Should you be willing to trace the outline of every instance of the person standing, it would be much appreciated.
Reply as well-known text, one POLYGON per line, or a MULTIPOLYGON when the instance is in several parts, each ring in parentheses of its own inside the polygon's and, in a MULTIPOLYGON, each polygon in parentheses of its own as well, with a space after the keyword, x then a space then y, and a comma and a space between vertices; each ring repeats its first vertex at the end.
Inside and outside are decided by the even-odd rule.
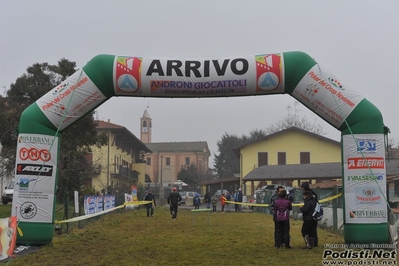
MULTIPOLYGON (((311 189, 310 188, 309 182, 303 182, 301 185, 301 189, 302 187, 303 191, 307 191, 311 193, 317 203, 318 201, 318 197, 316 193, 311 189)), ((318 223, 316 222, 314 227, 312 228, 314 237, 314 247, 317 247, 318 245, 318 235, 317 233, 318 223)))
POLYGON ((221 206, 221 208, 222 206, 221 211, 224 212, 224 210, 226 202, 225 194, 223 192, 220 197, 221 206))
POLYGON ((213 213, 216 213, 217 199, 215 196, 212 198, 212 201, 213 213))
POLYGON ((146 204, 147 212, 147 217, 150 217, 150 213, 152 218, 153 216, 154 210, 154 206, 156 206, 155 196, 153 194, 151 189, 150 188, 144 198, 144 201, 151 201, 151 202, 146 204))
POLYGON ((315 241, 314 229, 313 231, 314 226, 317 226, 317 221, 313 220, 312 214, 314 210, 316 205, 316 201, 311 192, 309 191, 304 191, 303 194, 304 202, 304 206, 300 207, 300 211, 302 212, 303 219, 303 223, 301 231, 303 237, 305 242, 305 247, 304 245, 303 249, 310 249, 315 245, 314 241, 315 241))
POLYGON ((279 196, 275 201, 274 211, 275 213, 275 247, 278 248, 283 244, 282 241, 284 241, 284 245, 287 249, 291 248, 290 243, 290 238, 289 234, 290 228, 289 220, 290 214, 290 210, 292 210, 292 205, 291 201, 287 197, 287 191, 283 189, 280 191, 279 196))
MULTIPOLYGON (((284 187, 282 186, 278 186, 274 195, 271 197, 269 205, 269 212, 272 216, 273 214, 274 228, 274 234, 275 244, 276 248, 277 246, 282 244, 286 242, 285 241, 284 239, 280 239, 279 241, 276 241, 277 237, 277 231, 278 223, 277 225, 276 215, 275 202, 280 198, 280 194, 284 189, 284 187), (278 244, 279 243, 281 244, 278 244)), ((289 243, 289 240, 288 241, 289 243)))
POLYGON ((209 209, 210 207, 211 202, 212 200, 210 192, 207 192, 204 197, 205 205, 206 203, 206 208, 209 209))
MULTIPOLYGON (((238 202, 238 191, 237 189, 233 195, 234 201, 237 202, 238 202)), ((235 211, 237 212, 239 208, 239 204, 235 204, 235 211)))
MULTIPOLYGON (((238 189, 237 202, 242 203, 243 199, 242 189, 240 188, 238 189)), ((238 204, 238 211, 240 211, 241 213, 242 209, 242 205, 240 204, 238 204)))
POLYGON ((167 199, 168 204, 170 204, 172 212, 172 219, 175 220, 176 220, 177 217, 178 207, 179 202, 182 200, 181 195, 177 192, 177 188, 173 186, 172 191, 169 195, 167 199))
MULTIPOLYGON (((226 210, 227 212, 231 212, 231 208, 230 203, 226 202, 226 210)), ((226 199, 227 201, 231 201, 231 195, 227 190, 226 195, 226 199)))
POLYGON ((195 209, 199 209, 200 203, 200 198, 198 193, 196 193, 194 199, 193 197, 194 205, 195 209))
POLYGON ((275 216, 274 218, 275 210, 275 202, 280 196, 281 191, 285 189, 284 188, 283 186, 278 186, 276 190, 274 195, 271 198, 269 204, 269 213, 273 215, 273 219, 275 222, 275 216))

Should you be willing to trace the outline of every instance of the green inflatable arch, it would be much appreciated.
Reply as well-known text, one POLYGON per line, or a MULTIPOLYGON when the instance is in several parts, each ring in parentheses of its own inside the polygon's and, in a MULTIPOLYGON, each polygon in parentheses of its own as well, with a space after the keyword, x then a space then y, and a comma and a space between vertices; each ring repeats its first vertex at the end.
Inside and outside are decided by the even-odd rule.
POLYGON ((387 218, 384 131, 383 119, 379 110, 372 104, 358 93, 345 87, 336 77, 303 52, 286 52, 281 53, 234 57, 217 58, 203 57, 186 59, 172 58, 153 58, 107 55, 97 55, 81 69, 26 109, 21 116, 17 149, 15 177, 16 183, 13 202, 12 215, 17 215, 23 236, 18 235, 17 240, 18 244, 39 245, 50 243, 53 237, 55 196, 57 181, 57 163, 59 155, 59 141, 57 132, 63 130, 80 118, 114 96, 183 98, 196 97, 218 97, 275 94, 290 94, 334 127, 342 132, 342 164, 344 191, 344 210, 345 242, 350 243, 387 243, 389 239, 389 227, 387 218))

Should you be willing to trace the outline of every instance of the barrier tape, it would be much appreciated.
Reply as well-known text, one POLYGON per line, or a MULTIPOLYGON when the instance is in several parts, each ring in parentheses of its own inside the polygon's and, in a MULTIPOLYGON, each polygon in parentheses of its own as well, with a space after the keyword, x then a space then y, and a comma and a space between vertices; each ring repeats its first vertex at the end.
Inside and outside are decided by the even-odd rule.
MULTIPOLYGON (((263 207, 269 207, 269 204, 265 204, 249 203, 236 202, 230 201, 226 201, 226 203, 232 204, 236 204, 248 206, 263 207)), ((339 193, 339 194, 323 199, 319 200, 319 203, 327 202, 333 200, 342 196, 342 193, 339 193)), ((292 206, 301 206, 304 204, 302 203, 295 203, 297 204, 292 204, 292 206)))
MULTIPOLYGON (((66 220, 59 221, 55 221, 55 224, 59 224, 63 223, 74 222, 92 218, 100 215, 108 213, 115 210, 120 209, 128 205, 144 205, 150 203, 152 203, 152 201, 138 201, 134 202, 125 202, 123 205, 106 210, 96 213, 93 214, 76 217, 66 220)), ((244 203, 240 202, 226 201, 226 203, 233 204, 238 204, 247 206, 262 207, 267 207, 270 205, 268 204, 244 203)), ((338 194, 318 201, 321 203, 326 202, 333 200, 342 196, 342 192, 338 194)), ((212 209, 195 209, 190 211, 194 212, 198 212, 209 211, 212 209)), ((302 203, 298 203, 296 204, 292 204, 292 206, 301 206, 304 204, 302 203)))
POLYGON ((109 209, 99 212, 92 214, 80 216, 65 220, 60 221, 56 221, 53 223, 58 224, 72 222, 74 222, 88 219, 104 214, 108 213, 115 210, 123 208, 128 205, 142 205, 150 203, 152 203, 152 201, 137 201, 133 202, 126 202, 122 205, 109 209))

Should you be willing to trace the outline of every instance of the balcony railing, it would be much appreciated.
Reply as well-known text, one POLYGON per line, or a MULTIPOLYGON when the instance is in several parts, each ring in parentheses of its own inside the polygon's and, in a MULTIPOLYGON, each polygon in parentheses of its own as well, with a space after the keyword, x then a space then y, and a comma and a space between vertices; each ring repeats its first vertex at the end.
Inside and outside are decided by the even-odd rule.
POLYGON ((131 179, 135 181, 138 181, 138 173, 137 171, 128 169, 128 168, 121 165, 120 165, 115 168, 117 169, 111 169, 113 170, 109 173, 112 175, 120 177, 118 178, 131 179))

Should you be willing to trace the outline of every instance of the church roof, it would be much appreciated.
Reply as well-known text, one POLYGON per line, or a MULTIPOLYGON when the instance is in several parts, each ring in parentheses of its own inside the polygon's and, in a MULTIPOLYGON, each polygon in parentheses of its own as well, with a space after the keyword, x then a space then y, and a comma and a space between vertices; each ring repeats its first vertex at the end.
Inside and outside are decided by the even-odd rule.
POLYGON ((148 108, 147 110, 146 108, 143 114, 142 118, 150 118, 150 116, 148 112, 148 108))
POLYGON ((171 152, 178 151, 182 152, 186 151, 195 152, 209 152, 209 150, 208 145, 206 141, 198 141, 194 142, 165 142, 151 143, 147 143, 145 144, 153 153, 158 152, 171 152))

